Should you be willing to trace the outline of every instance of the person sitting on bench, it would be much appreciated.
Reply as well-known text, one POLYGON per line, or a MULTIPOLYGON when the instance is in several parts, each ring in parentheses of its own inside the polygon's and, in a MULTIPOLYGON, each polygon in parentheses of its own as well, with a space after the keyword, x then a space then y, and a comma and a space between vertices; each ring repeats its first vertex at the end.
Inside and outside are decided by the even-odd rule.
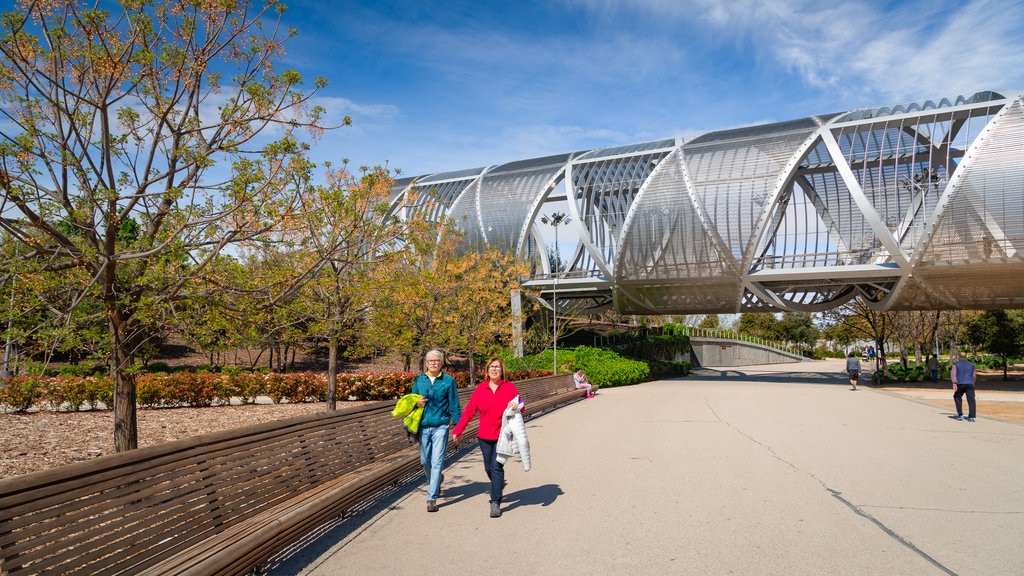
POLYGON ((594 398, 593 386, 589 382, 582 368, 577 368, 573 376, 574 382, 576 388, 587 388, 587 398, 594 398))

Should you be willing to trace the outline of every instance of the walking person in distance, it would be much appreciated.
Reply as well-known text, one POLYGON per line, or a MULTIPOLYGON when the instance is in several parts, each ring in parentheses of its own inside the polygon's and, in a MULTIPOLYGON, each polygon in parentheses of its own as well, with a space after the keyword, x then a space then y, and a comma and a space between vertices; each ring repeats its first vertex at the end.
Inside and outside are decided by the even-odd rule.
POLYGON ((857 390, 857 385, 861 372, 861 361, 856 356, 855 350, 850 352, 846 361, 846 370, 852 387, 851 389, 855 391, 857 390))
POLYGON ((956 420, 964 420, 962 405, 962 397, 967 396, 968 414, 966 420, 975 423, 976 409, 975 385, 976 379, 976 368, 974 363, 970 362, 964 352, 960 352, 957 360, 951 368, 951 376, 954 392, 953 397, 957 413, 956 420))

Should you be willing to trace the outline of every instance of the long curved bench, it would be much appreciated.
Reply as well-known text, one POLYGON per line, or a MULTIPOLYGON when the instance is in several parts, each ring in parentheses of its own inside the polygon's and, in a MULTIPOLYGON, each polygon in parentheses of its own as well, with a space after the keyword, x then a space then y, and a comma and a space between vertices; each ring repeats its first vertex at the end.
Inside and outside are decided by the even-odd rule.
MULTIPOLYGON (((366 501, 420 469, 418 448, 410 443, 399 420, 390 416, 394 403, 388 401, 210 434, 0 480, 0 567, 4 574, 243 574, 310 531, 366 501)), ((570 374, 521 381, 517 384, 529 417, 585 396, 582 390, 573 388, 570 374)), ((459 391, 465 403, 470 390, 459 391)))

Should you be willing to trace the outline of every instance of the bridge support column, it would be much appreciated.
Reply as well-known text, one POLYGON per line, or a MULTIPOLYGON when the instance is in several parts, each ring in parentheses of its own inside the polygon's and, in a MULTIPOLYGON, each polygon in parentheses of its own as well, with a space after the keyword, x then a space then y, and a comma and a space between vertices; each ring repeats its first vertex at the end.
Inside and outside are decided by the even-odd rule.
POLYGON ((512 290, 510 295, 513 332, 513 348, 515 357, 523 357, 523 340, 522 333, 523 327, 522 302, 521 291, 517 290, 512 290))

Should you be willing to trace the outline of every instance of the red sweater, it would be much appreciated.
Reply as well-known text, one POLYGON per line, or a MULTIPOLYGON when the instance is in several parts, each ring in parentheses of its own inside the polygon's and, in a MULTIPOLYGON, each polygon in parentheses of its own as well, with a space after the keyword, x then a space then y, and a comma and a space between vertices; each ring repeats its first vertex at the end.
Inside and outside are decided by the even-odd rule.
POLYGON ((495 442, 499 437, 503 414, 509 403, 519 395, 514 383, 510 381, 501 381, 496 390, 492 392, 489 381, 485 381, 475 388, 459 421, 453 431, 453 435, 460 435, 476 413, 480 412, 478 438, 495 442))

